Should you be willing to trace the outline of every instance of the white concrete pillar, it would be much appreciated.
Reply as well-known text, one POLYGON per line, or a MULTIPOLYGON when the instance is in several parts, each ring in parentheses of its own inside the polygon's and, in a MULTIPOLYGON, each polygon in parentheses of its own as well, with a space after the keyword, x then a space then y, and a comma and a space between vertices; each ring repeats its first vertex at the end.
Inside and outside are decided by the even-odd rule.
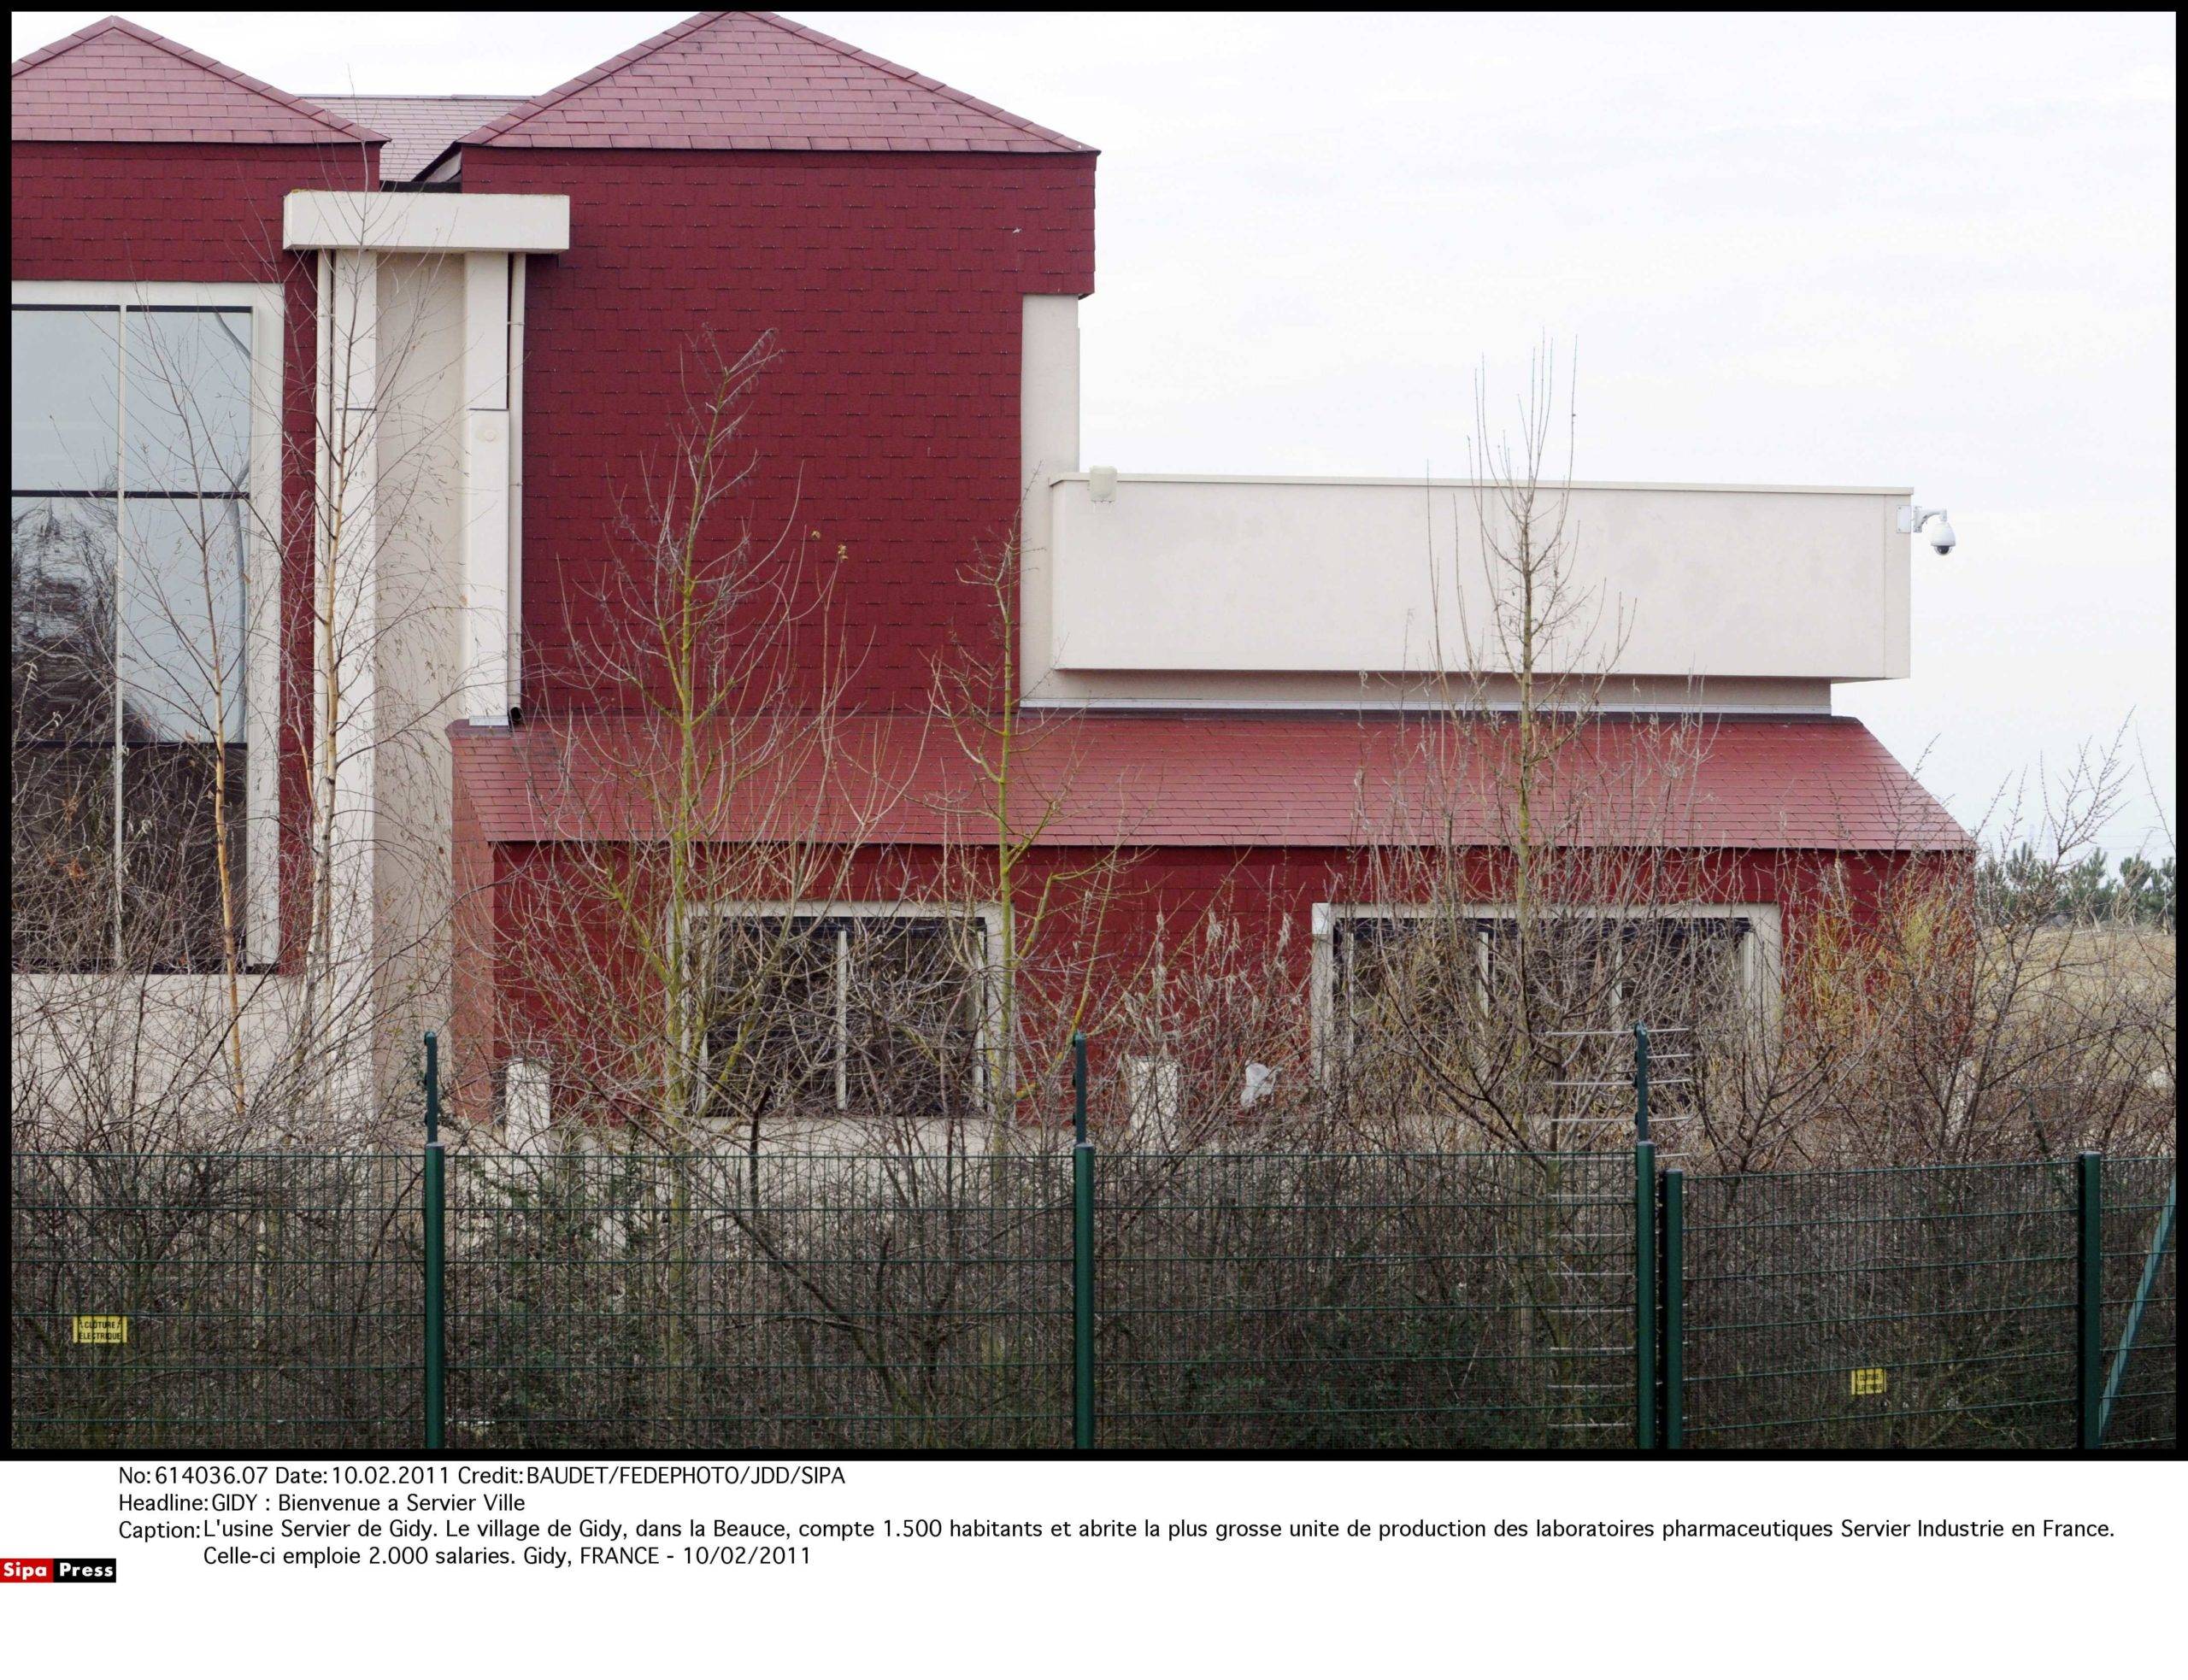
POLYGON ((353 861, 364 898, 369 897, 378 643, 378 256, 368 250, 330 252, 325 268, 327 282, 321 310, 326 382, 321 498, 324 515, 319 547, 321 637, 328 638, 317 658, 322 741, 326 740, 331 712, 338 868, 353 861))
POLYGON ((321 436, 315 605, 315 797, 332 783, 325 918, 314 939, 323 984, 314 1034, 321 1048, 321 1093, 328 1124, 358 1128, 370 1118, 373 1047, 369 1036, 375 938, 373 849, 376 798, 377 669, 379 656, 379 258, 369 250, 350 248, 325 252, 320 267, 321 436))
POLYGON ((510 689, 510 584, 512 418, 510 405, 510 258, 502 251, 465 254, 462 540, 462 619, 467 658, 465 708, 473 724, 507 725, 510 689))
POLYGON ((1020 669, 1021 694, 1031 694, 1050 673, 1052 638, 1050 479, 1056 473, 1077 472, 1079 451, 1079 297, 1069 296, 1028 296, 1023 298, 1021 363, 1021 505, 1020 526, 1020 669))

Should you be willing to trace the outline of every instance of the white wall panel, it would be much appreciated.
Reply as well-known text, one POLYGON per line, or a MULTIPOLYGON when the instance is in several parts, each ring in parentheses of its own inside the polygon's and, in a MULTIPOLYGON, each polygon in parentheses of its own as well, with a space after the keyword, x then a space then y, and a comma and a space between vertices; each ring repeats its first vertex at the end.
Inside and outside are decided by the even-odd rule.
MULTIPOLYGON (((1112 500, 1096 501, 1084 474, 1055 480, 1048 508, 1049 664, 1059 671, 1354 673, 1508 669, 1489 637, 1494 595, 1485 572, 1477 497, 1467 485, 1381 480, 1287 480, 1124 475, 1112 500)), ((1572 590, 1589 606, 1548 661, 1549 669, 1610 669, 1625 675, 1857 681, 1905 674, 1909 545, 1891 526, 1903 491, 1576 485, 1567 523, 1572 590)))

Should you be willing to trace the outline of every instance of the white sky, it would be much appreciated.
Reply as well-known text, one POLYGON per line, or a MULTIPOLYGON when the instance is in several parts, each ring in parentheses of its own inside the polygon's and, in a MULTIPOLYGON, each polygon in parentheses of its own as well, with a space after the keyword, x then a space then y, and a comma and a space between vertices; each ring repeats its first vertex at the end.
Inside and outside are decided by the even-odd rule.
MULTIPOLYGON (((1838 689, 1838 696, 1967 821, 2005 784, 2126 725, 2149 772, 2103 837, 2109 851, 2165 850, 2174 804, 2174 22, 2170 16, 1632 17, 798 12, 797 20, 1100 147, 1097 293, 1082 308, 1084 459, 1133 471, 1464 474, 1474 366, 1486 358, 1493 391, 1516 392, 1540 335, 1579 349, 1578 475, 1590 479, 1916 485, 1920 500, 1949 507, 1962 545, 1949 560, 1915 546, 1912 680, 1838 689)), ((685 13, 309 13, 132 12, 144 25, 295 93, 539 92, 659 32, 685 13)), ((14 13, 17 56, 103 14, 14 13)))

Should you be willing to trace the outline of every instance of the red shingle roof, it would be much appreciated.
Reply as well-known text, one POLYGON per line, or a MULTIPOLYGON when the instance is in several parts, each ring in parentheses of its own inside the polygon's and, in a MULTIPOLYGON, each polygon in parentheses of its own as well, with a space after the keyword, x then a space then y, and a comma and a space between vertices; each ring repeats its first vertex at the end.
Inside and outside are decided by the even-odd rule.
POLYGON ((318 96, 315 103, 338 116, 373 127, 389 137, 379 163, 382 180, 410 183, 422 174, 463 134, 525 103, 526 95, 495 96, 318 96))
POLYGON ((1092 149, 926 77, 767 12, 703 12, 461 138, 464 145, 741 150, 1085 152, 1092 149))
MULTIPOLYGON (((1050 845, 1341 847, 1450 836, 1456 844, 1497 846, 1510 839, 1509 800, 1501 795, 1517 731, 1509 718, 1459 724, 1379 717, 1068 715, 1028 722, 1014 764, 1013 825, 1050 845)), ((1609 717, 1586 725, 1543 775, 1534 802, 1539 838, 1565 844, 1905 851, 1967 848, 1968 836, 1855 719, 1715 719, 1677 724, 1609 717)), ((980 837, 980 789, 968 756, 944 722, 890 716, 839 722, 826 737, 807 727, 768 726, 765 741, 717 747, 707 824, 721 838, 930 844, 980 837)), ((588 717, 510 730, 455 729, 456 774, 490 842, 647 837, 657 829, 649 767, 666 761, 647 719, 588 717)))
POLYGON ((386 138, 116 16, 110 16, 15 62, 11 68, 11 137, 15 141, 280 144, 379 144, 386 138))

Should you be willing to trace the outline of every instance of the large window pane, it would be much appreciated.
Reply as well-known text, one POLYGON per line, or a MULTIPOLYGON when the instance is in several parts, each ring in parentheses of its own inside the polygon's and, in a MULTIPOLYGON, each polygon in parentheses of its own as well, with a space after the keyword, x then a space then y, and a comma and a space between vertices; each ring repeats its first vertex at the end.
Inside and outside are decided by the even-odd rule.
POLYGON ((724 1117, 816 1118, 836 1114, 921 1119, 973 1113, 982 1087, 978 1058, 985 955, 985 926, 977 919, 843 914, 775 917, 723 915, 716 922, 713 993, 706 1032, 714 1112, 724 1117))
POLYGON ((1356 919, 1340 924, 1333 952, 1342 1016, 1350 1031, 1340 1044, 1366 1051, 1465 1041, 1478 1031, 1481 980, 1480 955, 1476 924, 1468 919, 1435 917, 1356 919))
POLYGON ((815 1115, 836 1110, 838 925, 813 917, 770 918, 723 916, 715 919, 712 996, 707 1025, 708 1070, 714 1111, 728 1117, 815 1115))
POLYGON ((245 761, 244 749, 186 742, 128 745, 123 760, 122 959, 131 969, 214 969, 221 966, 232 934, 241 951, 245 761), (225 849, 232 890, 224 899, 219 864, 225 849))
POLYGON ((115 503, 104 498, 15 498, 11 503, 11 743, 18 751, 30 747, 111 743, 114 733, 117 621, 114 590, 115 503))
POLYGON ((112 490, 116 482, 118 335, 121 319, 119 311, 15 308, 11 310, 11 485, 15 490, 112 490))
POLYGON ((247 805, 245 749, 197 742, 130 744, 119 761, 123 831, 115 835, 116 756, 111 744, 21 746, 11 755, 11 949, 15 969, 97 970, 114 961, 118 907, 121 960, 131 969, 206 971, 221 966, 230 949, 243 952, 247 805), (229 892, 221 890, 223 857, 229 892))
POLYGON ((1650 1029, 1658 1111, 1668 1114, 1689 1111, 1704 1076, 1751 1006, 1741 965, 1750 923, 1729 914, 1605 916, 1548 912, 1531 919, 1524 944, 1514 917, 1367 916, 1337 922, 1332 937, 1332 1052, 1352 1058, 1351 1066, 1401 1079, 1415 1064, 1448 1065, 1475 1046, 1489 1064, 1524 1070, 1550 1117, 1603 1121, 1631 1113, 1636 1025, 1650 1029))
POLYGON ((1503 1019, 1521 1021, 1520 1000, 1524 970, 1525 1019, 1532 1030, 1587 1030, 1620 1026, 1615 999, 1619 972, 1618 924, 1603 918, 1552 914, 1532 919, 1523 946, 1516 919, 1499 918, 1482 923, 1488 951, 1488 972, 1492 994, 1503 1019))
POLYGON ((1666 1029, 1693 1029, 1706 1036, 1732 1020, 1739 1002, 1739 950, 1748 924, 1738 919, 1667 919, 1632 924, 1626 929, 1620 990, 1625 1020, 1666 1029))
POLYGON ((897 1118, 927 1118, 971 1113, 978 1085, 976 978, 981 960, 979 925, 937 918, 869 918, 849 929, 845 1024, 846 1109, 855 1113, 897 1118))
POLYGON ((244 542, 250 430, 249 310, 167 310, 132 306, 107 311, 17 308, 12 312, 11 687, 11 908, 16 968, 207 970, 242 954, 247 786, 244 542), (128 356, 126 392, 115 389, 124 344, 128 356), (127 462, 127 487, 117 495, 117 462, 127 462))
POLYGON ((244 709, 245 624, 242 567, 244 505, 233 500, 131 498, 126 504, 119 658, 125 734, 129 740, 242 741, 244 709))
POLYGON ((126 399, 124 430, 128 489, 197 494, 241 493, 249 490, 250 316, 247 311, 132 309, 126 314, 126 399))
POLYGON ((46 743, 26 747, 19 737, 10 755, 11 960, 15 970, 85 970, 106 968, 113 956, 115 788, 111 745, 77 746, 46 743))

